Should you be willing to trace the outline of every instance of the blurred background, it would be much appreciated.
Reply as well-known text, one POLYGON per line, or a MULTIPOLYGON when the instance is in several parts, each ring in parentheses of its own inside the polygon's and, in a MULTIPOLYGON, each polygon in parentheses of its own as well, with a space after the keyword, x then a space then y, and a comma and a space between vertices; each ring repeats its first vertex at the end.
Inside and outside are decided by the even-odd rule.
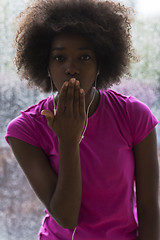
MULTIPOLYGON (((15 54, 15 52, 12 46, 15 32, 13 21, 18 13, 25 8, 29 0, 0 0, 0 240, 15 240, 19 239, 26 240, 30 239, 34 240, 38 239, 37 235, 44 215, 44 207, 38 199, 29 184, 24 174, 16 161, 10 148, 4 138, 7 126, 11 120, 19 115, 21 110, 25 110, 31 105, 35 104, 42 99, 51 94, 44 94, 36 89, 28 89, 25 81, 20 81, 12 61, 15 54)), ((148 105, 155 116, 160 120, 160 23, 160 4, 159 0, 145 1, 147 0, 122 0, 119 2, 135 9, 135 18, 132 25, 133 44, 141 61, 131 65, 131 80, 124 78, 121 84, 113 86, 112 88, 126 95, 133 95, 148 105)), ((157 127, 158 143, 158 151, 160 156, 160 123, 157 127)))

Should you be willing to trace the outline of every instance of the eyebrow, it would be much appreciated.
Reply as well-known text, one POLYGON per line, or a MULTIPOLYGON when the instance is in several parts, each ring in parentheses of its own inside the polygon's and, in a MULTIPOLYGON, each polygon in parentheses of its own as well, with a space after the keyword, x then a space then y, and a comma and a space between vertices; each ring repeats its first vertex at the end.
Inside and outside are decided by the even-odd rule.
POLYGON ((62 47, 57 47, 55 48, 54 48, 50 51, 54 51, 61 50, 61 51, 67 49, 63 47, 61 48, 62 47))
MULTIPOLYGON (((55 48, 54 48, 50 51, 62 51, 67 49, 64 47, 57 47, 55 48)), ((88 50, 93 51, 93 49, 89 47, 81 47, 83 48, 78 48, 78 50, 82 50, 83 51, 88 50)))

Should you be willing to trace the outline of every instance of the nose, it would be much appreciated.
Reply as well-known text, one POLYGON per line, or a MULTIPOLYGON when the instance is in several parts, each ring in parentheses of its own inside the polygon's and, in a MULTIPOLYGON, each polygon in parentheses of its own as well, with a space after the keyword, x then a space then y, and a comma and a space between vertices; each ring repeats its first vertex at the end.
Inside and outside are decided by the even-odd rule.
POLYGON ((75 76, 79 75, 79 69, 77 65, 76 65, 74 61, 70 61, 66 64, 65 73, 66 75, 72 77, 77 77, 75 76))

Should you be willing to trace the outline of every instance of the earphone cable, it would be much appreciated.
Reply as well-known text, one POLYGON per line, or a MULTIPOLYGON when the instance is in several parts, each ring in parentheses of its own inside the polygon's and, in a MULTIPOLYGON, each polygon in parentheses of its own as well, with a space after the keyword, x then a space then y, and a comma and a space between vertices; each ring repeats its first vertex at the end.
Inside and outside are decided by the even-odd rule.
POLYGON ((74 240, 74 236, 77 229, 77 227, 75 227, 75 228, 72 235, 72 240, 74 240))
MULTIPOLYGON (((56 114, 57 109, 55 108, 55 104, 54 97, 53 95, 53 99, 54 111, 54 117, 56 114)), ((50 76, 51 88, 52 93, 53 91, 53 84, 52 79, 50 74, 49 78, 50 76)))
POLYGON ((95 82, 95 89, 93 97, 87 109, 87 114, 85 127, 81 136, 80 143, 79 141, 79 145, 84 137, 84 135, 88 125, 88 116, 91 104, 93 103, 95 97, 96 91, 96 80, 95 82))

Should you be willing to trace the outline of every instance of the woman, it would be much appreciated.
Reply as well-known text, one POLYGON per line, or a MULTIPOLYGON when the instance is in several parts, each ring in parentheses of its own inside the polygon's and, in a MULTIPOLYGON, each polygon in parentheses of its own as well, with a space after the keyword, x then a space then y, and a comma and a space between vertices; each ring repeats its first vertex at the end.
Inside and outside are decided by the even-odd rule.
POLYGON ((79 0, 35 0, 20 16, 15 45, 17 50, 15 61, 20 77, 28 80, 29 86, 35 85, 45 92, 53 91, 57 94, 54 99, 52 95, 24 111, 17 118, 12 120, 7 129, 6 139, 10 145, 17 159, 35 192, 46 208, 46 214, 39 232, 39 240, 91 239, 122 240, 159 240, 158 176, 158 168, 156 134, 155 127, 158 122, 147 106, 132 96, 127 97, 108 88, 114 83, 119 83, 122 76, 128 72, 131 59, 134 59, 130 33, 130 10, 119 4, 109 1, 79 0), (136 199, 134 193, 134 182, 136 186, 136 199), (134 208, 137 201, 137 216, 134 208))

